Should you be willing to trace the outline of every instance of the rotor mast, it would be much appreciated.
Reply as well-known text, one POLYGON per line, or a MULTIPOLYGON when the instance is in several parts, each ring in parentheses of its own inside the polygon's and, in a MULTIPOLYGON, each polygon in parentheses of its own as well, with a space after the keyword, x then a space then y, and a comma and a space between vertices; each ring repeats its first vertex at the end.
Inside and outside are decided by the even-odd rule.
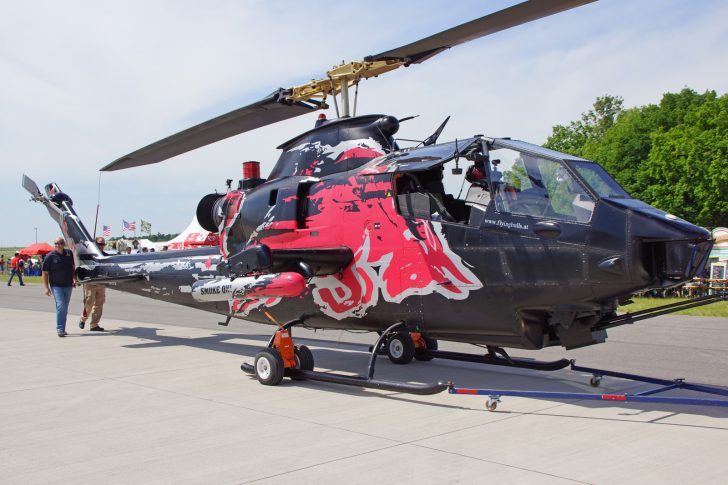
POLYGON ((291 93, 286 99, 290 102, 307 101, 311 99, 319 99, 324 104, 328 95, 335 96, 341 93, 342 107, 341 117, 350 117, 349 87, 358 84, 360 80, 374 77, 393 70, 405 64, 404 60, 378 60, 376 61, 354 61, 337 65, 327 72, 327 78, 313 80, 308 83, 291 88, 291 93))

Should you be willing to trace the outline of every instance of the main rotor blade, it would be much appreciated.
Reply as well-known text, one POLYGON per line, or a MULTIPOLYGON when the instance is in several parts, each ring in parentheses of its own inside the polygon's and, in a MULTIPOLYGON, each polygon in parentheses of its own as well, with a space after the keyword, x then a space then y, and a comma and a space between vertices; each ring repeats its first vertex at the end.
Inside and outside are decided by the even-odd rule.
POLYGON ((301 102, 291 103, 284 100, 288 93, 287 90, 280 89, 262 100, 207 121, 158 141, 122 157, 104 166, 100 171, 113 171, 156 163, 195 149, 254 129, 321 109, 319 105, 312 105, 301 102))
POLYGON ((593 2, 597 0, 530 0, 513 6, 460 25, 406 45, 379 54, 366 57, 365 61, 390 60, 402 60, 409 64, 422 62, 447 49, 480 37, 485 36, 582 5, 593 2))

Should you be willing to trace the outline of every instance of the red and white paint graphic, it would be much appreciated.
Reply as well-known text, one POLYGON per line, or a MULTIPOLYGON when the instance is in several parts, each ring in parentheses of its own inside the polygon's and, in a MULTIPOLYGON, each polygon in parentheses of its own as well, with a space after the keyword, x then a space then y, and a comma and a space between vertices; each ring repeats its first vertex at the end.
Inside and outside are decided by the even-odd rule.
POLYGON ((373 177, 350 177, 344 184, 327 184, 322 182, 314 186, 309 197, 310 210, 305 229, 294 230, 265 237, 265 229, 260 242, 274 248, 296 247, 301 248, 348 246, 354 251, 354 261, 339 275, 312 278, 310 285, 312 296, 323 313, 334 318, 361 317, 381 299, 398 304, 408 296, 438 293, 450 299, 466 299, 470 291, 481 288, 482 284, 458 255, 450 249, 440 222, 421 220, 408 222, 396 213, 390 180, 375 181, 373 177))
POLYGON ((363 158, 370 159, 378 157, 384 154, 384 150, 379 142, 371 138, 366 139, 346 140, 341 142, 334 146, 323 144, 319 141, 313 142, 307 142, 291 148, 289 151, 294 152, 299 152, 302 160, 308 159, 305 155, 308 152, 312 152, 316 155, 314 161, 305 166, 294 166, 293 176, 318 176, 325 175, 333 171, 324 168, 331 164, 337 165, 346 160, 356 158, 358 159, 363 158))
POLYGON ((267 308, 274 306, 279 303, 283 299, 279 297, 279 298, 258 299, 248 300, 234 300, 230 302, 230 312, 233 314, 240 314, 243 316, 247 316, 251 311, 262 307, 267 308))

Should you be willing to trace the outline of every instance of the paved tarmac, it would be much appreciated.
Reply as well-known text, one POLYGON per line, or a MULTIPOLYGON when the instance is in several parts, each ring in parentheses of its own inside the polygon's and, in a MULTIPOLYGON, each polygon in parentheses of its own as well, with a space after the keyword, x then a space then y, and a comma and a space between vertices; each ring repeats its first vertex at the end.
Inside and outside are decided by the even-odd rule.
MULTIPOLYGON (((263 386, 240 371, 240 362, 251 362, 272 328, 240 321, 221 328, 215 315, 111 291, 103 324, 109 331, 102 334, 77 329, 81 291, 75 291, 66 339, 55 337, 52 299, 43 296, 37 284, 0 290, 0 367, 0 483, 33 483, 481 483, 723 483, 728 471, 728 408, 658 404, 504 398, 495 413, 484 410, 482 396, 419 396, 289 380, 276 387, 263 386)), ((728 319, 672 316, 611 330, 608 343, 567 353, 557 349, 518 354, 544 359, 575 356, 582 365, 638 372, 667 378, 684 377, 708 384, 728 386, 728 319)), ((377 363, 377 377, 418 382, 452 380, 460 387, 516 388, 597 392, 587 384, 590 376, 567 370, 541 374, 443 360, 395 367, 384 356, 377 363)), ((317 370, 364 373, 371 334, 296 331, 297 341, 313 348, 317 370)), ((609 393, 638 392, 650 386, 617 379, 604 379, 601 390, 609 393)), ((446 344, 447 349, 467 350, 463 344, 446 344)))

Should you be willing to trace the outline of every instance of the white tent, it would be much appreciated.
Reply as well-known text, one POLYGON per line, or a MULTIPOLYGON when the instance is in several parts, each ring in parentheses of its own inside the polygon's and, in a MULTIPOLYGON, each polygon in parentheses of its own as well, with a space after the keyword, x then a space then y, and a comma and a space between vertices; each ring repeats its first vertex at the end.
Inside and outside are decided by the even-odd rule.
POLYGON ((724 261, 728 260, 728 228, 722 227, 718 227, 713 230, 712 233, 715 243, 712 250, 710 254, 710 258, 716 258, 720 261, 724 261))
POLYGON ((203 246, 213 246, 219 244, 218 234, 210 232, 201 227, 195 215, 186 229, 176 237, 169 241, 155 243, 158 251, 164 246, 171 250, 176 249, 182 249, 203 246))

